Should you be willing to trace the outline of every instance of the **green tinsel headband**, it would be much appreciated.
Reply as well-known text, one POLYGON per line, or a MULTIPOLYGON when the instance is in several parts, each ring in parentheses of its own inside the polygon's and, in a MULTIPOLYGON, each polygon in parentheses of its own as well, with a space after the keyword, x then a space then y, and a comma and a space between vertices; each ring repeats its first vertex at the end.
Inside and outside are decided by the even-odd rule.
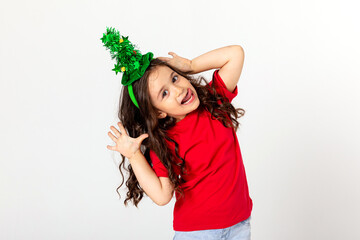
POLYGON ((139 106, 136 100, 133 92, 132 83, 142 77, 150 63, 153 58, 153 53, 149 52, 144 55, 141 54, 139 50, 136 50, 134 45, 128 40, 128 37, 121 36, 119 32, 113 28, 108 28, 107 26, 107 31, 103 35, 101 39, 105 47, 110 50, 111 55, 112 59, 116 59, 115 68, 111 70, 115 71, 116 75, 120 72, 123 72, 123 74, 121 82, 124 86, 128 86, 129 95, 135 106, 139 108, 139 106))

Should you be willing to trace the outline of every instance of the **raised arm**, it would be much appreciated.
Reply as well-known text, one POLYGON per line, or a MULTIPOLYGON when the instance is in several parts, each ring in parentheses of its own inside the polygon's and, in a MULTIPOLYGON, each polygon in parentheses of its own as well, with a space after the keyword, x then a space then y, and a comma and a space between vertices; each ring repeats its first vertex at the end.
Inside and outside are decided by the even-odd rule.
POLYGON ((239 80, 242 71, 244 59, 244 51, 242 47, 238 45, 232 45, 216 49, 203 54, 191 60, 181 57, 174 53, 169 51, 169 55, 173 56, 173 58, 163 57, 157 57, 161 60, 168 62, 172 66, 182 71, 194 74, 213 69, 219 69, 219 75, 223 80, 228 90, 232 92, 235 88, 239 80))
POLYGON ((208 70, 220 68, 219 70, 219 74, 226 86, 231 93, 235 88, 239 80, 242 71, 244 59, 244 51, 242 47, 238 45, 232 45, 213 50, 203 54, 191 60, 192 73, 197 73, 208 70))
POLYGON ((123 155, 128 158, 135 175, 141 187, 145 192, 156 204, 161 206, 167 204, 171 199, 173 195, 174 188, 169 178, 163 177, 157 177, 154 171, 150 166, 141 152, 140 149, 141 142, 148 137, 148 134, 143 134, 136 138, 131 138, 127 133, 123 125, 119 122, 118 124, 120 131, 111 125, 111 130, 116 134, 114 135, 110 132, 108 132, 109 137, 117 144, 114 146, 107 146, 108 149, 112 150, 117 151, 123 155))
POLYGON ((162 206, 167 204, 172 199, 174 188, 169 178, 165 177, 157 177, 157 176, 146 160, 143 154, 138 150, 133 157, 129 158, 130 163, 137 179, 141 187, 145 192, 157 205, 162 206))

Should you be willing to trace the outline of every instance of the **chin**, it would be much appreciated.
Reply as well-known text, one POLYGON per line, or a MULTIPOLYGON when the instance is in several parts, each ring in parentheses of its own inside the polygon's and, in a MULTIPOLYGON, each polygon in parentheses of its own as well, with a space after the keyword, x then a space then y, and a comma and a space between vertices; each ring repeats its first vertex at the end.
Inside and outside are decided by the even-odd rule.
POLYGON ((192 112, 196 110, 197 110, 200 105, 200 101, 199 100, 195 100, 195 102, 194 102, 190 112, 192 112))

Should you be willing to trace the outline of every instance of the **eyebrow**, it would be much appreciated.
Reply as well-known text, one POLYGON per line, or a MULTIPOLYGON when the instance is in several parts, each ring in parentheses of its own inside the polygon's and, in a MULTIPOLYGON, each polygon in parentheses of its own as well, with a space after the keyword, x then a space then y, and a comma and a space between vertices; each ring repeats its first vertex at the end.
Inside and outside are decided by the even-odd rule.
MULTIPOLYGON (((160 94, 164 88, 164 86, 162 86, 158 93, 157 99, 158 97, 159 99, 160 94)), ((175 73, 175 71, 171 71, 173 72, 171 73, 169 79, 171 80, 173 76, 175 73)))

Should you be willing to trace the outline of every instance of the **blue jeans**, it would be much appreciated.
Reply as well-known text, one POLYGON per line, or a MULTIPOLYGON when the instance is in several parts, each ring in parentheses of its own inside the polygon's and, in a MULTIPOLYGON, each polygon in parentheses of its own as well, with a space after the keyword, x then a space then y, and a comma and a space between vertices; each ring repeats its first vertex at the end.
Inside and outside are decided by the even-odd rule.
POLYGON ((175 231, 175 234, 173 240, 251 240, 251 228, 250 224, 251 216, 247 219, 233 226, 227 228, 219 229, 206 230, 194 231, 175 231))

